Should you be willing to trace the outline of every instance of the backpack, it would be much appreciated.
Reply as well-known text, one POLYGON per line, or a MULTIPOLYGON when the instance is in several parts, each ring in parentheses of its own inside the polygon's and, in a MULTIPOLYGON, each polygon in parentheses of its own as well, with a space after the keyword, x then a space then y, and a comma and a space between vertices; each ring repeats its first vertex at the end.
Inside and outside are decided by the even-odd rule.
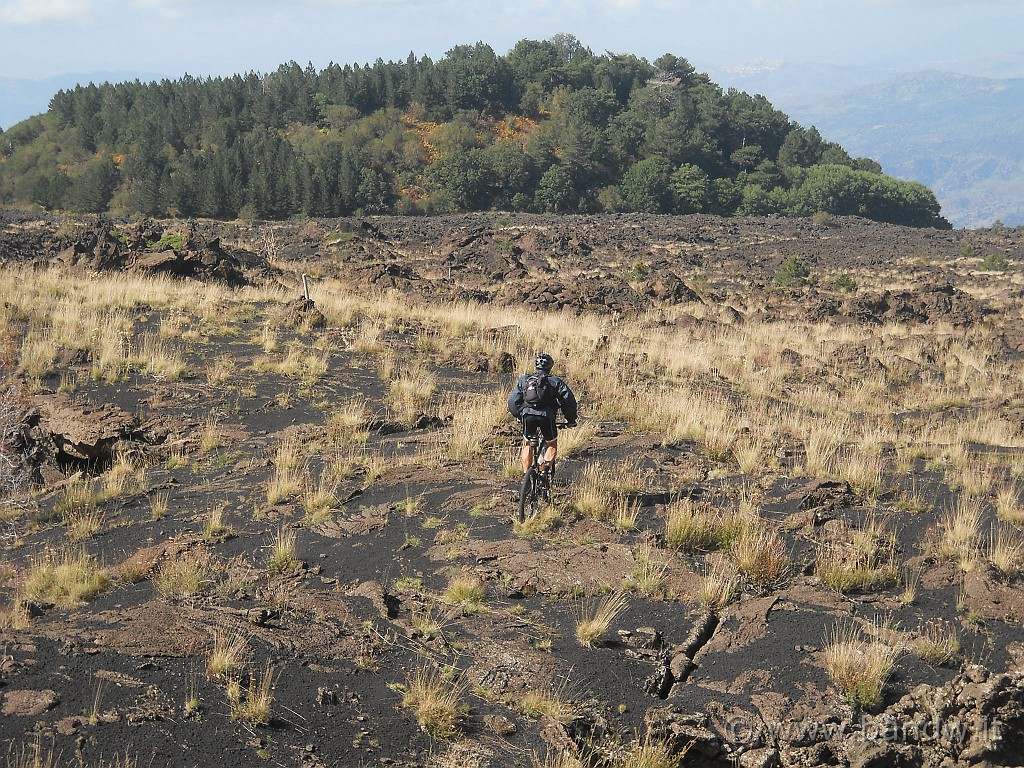
POLYGON ((536 409, 544 409, 554 401, 555 397, 554 389, 548 380, 547 376, 542 373, 529 375, 524 383, 524 402, 526 406, 536 409))

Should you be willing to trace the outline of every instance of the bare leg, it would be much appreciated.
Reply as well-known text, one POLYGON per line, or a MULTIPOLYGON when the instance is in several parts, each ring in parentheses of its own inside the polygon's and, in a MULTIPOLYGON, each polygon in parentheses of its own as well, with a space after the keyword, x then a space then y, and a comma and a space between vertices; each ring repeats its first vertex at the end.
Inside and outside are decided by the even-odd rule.
POLYGON ((533 445, 529 442, 524 440, 521 452, 521 461, 524 474, 529 471, 533 461, 533 445))
POLYGON ((546 449, 543 459, 545 466, 551 466, 557 457, 557 439, 549 442, 546 449))

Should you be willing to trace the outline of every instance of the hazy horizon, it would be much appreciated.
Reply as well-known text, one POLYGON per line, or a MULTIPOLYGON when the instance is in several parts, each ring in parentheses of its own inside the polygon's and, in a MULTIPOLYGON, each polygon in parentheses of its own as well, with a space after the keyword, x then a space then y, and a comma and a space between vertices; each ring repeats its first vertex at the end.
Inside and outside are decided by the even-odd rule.
POLYGON ((343 64, 405 59, 409 53, 439 59, 454 45, 483 41, 503 55, 522 38, 545 39, 559 33, 571 33, 595 52, 631 53, 652 60, 666 52, 685 57, 700 68, 718 68, 761 59, 900 70, 929 68, 942 63, 992 61, 1003 55, 1020 61, 1019 29, 1024 25, 1024 4, 1011 0, 989 0, 973 3, 954 0, 725 0, 710 7, 693 0, 530 0, 499 6, 479 0, 300 0, 284 5, 263 0, 127 0, 0 0, 0 34, 5 41, 0 57, 0 78, 43 79, 69 74, 117 71, 148 73, 174 79, 186 73, 199 77, 270 71, 291 60, 321 69, 331 62, 343 64))

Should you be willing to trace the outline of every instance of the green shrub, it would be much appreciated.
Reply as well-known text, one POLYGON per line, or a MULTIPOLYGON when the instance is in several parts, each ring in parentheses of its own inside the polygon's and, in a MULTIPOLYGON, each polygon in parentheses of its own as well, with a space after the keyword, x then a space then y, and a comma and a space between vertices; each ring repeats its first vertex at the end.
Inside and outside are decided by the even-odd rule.
POLYGON ((159 241, 148 241, 146 249, 149 251, 162 251, 170 249, 177 250, 182 249, 185 244, 185 236, 179 233, 167 233, 161 237, 159 241))
POLYGON ((635 282, 643 280, 647 278, 649 274, 649 267, 644 261, 637 259, 627 267, 622 269, 620 273, 623 279, 627 282, 635 282))
POLYGON ((854 292, 857 288, 857 283, 849 274, 844 272, 835 279, 832 286, 835 291, 846 292, 854 292))
POLYGON ((800 287, 808 284, 811 280, 811 273, 804 261, 799 256, 790 256, 783 261, 776 272, 774 279, 776 284, 782 287, 800 287))
POLYGON ((1005 255, 995 253, 988 253, 982 260, 980 267, 982 271, 993 272, 1002 272, 1007 270, 1009 266, 1009 262, 1005 255))
POLYGON ((246 203, 238 212, 238 220, 244 224, 251 225, 260 219, 260 217, 255 207, 251 204, 246 203))

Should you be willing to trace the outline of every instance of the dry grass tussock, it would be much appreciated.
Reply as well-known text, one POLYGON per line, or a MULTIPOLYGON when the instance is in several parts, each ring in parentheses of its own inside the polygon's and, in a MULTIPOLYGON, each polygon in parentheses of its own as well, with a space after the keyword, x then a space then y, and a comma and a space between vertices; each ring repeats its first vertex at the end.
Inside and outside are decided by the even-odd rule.
POLYGON ((410 425, 428 410, 432 399, 437 389, 438 380, 436 375, 425 367, 417 364, 399 371, 389 383, 387 401, 393 418, 400 423, 410 425))
POLYGON ((541 508, 540 513, 528 518, 520 524, 517 520, 514 524, 514 531, 518 536, 527 538, 540 536, 563 526, 566 520, 559 508, 553 505, 546 505, 541 508))
POLYGON ((581 604, 576 624, 575 635, 578 642, 585 647, 591 648, 598 644, 611 625, 628 607, 628 597, 625 593, 609 592, 593 604, 581 604))
POLYGON ((486 585, 476 576, 463 572, 452 577, 444 593, 444 598, 448 603, 458 606, 467 611, 473 611, 479 609, 483 604, 486 597, 486 585))
POLYGON ((102 528, 104 516, 99 506, 104 502, 120 495, 119 491, 123 485, 123 476, 108 473, 108 481, 103 484, 91 479, 80 479, 67 483, 53 509, 54 514, 61 517, 65 525, 67 538, 73 542, 79 542, 91 537, 102 528))
POLYGON ((558 449, 560 458, 567 458, 577 455, 583 450, 591 446, 598 433, 598 424, 591 422, 584 421, 579 423, 576 428, 560 430, 558 436, 558 449))
POLYGON ((206 671, 207 675, 211 680, 224 681, 237 677, 244 664, 249 650, 248 639, 242 635, 235 633, 229 635, 216 632, 213 636, 210 649, 207 656, 206 671))
POLYGON ((899 654, 897 647, 878 640, 864 640, 855 625, 836 626, 826 639, 822 653, 825 669, 836 688, 846 701, 856 709, 871 709, 881 702, 884 685, 891 673, 899 654))
POLYGON ((578 514, 601 520, 609 519, 616 511, 618 501, 624 497, 638 492, 644 487, 645 475, 640 466, 640 457, 632 456, 624 460, 612 463, 591 462, 587 464, 571 485, 569 504, 578 514))
POLYGON ((898 575, 895 559, 896 542, 894 533, 887 533, 883 524, 878 518, 870 517, 858 528, 842 530, 840 536, 819 546, 815 563, 815 572, 826 586, 843 593, 880 589, 896 583, 898 575))
POLYGON ((928 663, 941 666, 951 663, 958 655, 961 647, 955 625, 939 617, 922 622, 918 628, 917 637, 913 645, 914 650, 920 658, 928 663))
POLYGON ((200 551, 185 554, 175 559, 163 561, 153 580, 153 585, 157 594, 167 599, 189 600, 205 589, 211 582, 213 571, 208 554, 200 551))
POLYGON ((410 626, 427 640, 437 637, 442 637, 446 628, 453 620, 459 612, 457 607, 443 611, 432 605, 427 605, 419 609, 412 610, 409 618, 410 626))
POLYGON ((755 591, 766 592, 778 587, 785 579, 789 566, 790 560, 785 542, 777 527, 761 518, 749 520, 733 543, 731 550, 738 571, 755 591))
POLYGON ((370 433, 367 425, 371 418, 369 408, 365 400, 359 396, 339 402, 331 411, 327 423, 327 435, 330 442, 334 445, 339 447, 351 444, 362 444, 366 442, 370 433))
POLYGON ((449 675, 429 665, 425 664, 413 671, 404 687, 402 699, 402 705, 413 712, 421 728, 435 738, 449 739, 458 735, 465 709, 461 702, 467 686, 461 675, 449 675))
POLYGON ((638 528, 640 511, 640 503, 635 501, 631 501, 625 497, 618 500, 614 513, 613 523, 616 530, 624 533, 634 531, 638 528))
POLYGON ((184 377, 188 372, 188 368, 178 349, 162 339, 157 334, 149 333, 143 333, 137 344, 137 350, 132 358, 136 363, 136 367, 148 374, 162 380, 177 381, 184 377))
POLYGON ((261 676, 251 671, 249 677, 249 683, 247 689, 233 696, 229 695, 232 700, 231 709, 231 719, 251 726, 266 725, 270 723, 271 719, 274 696, 273 688, 274 684, 274 669, 268 660, 261 676))
POLYGON ((295 530, 282 524, 271 536, 267 561, 268 568, 279 573, 289 571, 298 564, 297 547, 297 535, 295 530))
POLYGON ((572 721, 576 711, 576 707, 565 695, 563 691, 552 689, 531 689, 524 692, 515 701, 526 716, 533 717, 547 716, 562 724, 567 724, 572 721))
POLYGON ((747 436, 739 439, 733 444, 732 455, 742 473, 749 474, 756 472, 764 468, 768 462, 771 446, 771 441, 762 435, 757 436, 747 436))
POLYGON ((883 474, 887 464, 886 459, 879 453, 853 449, 841 453, 836 459, 836 465, 835 476, 849 483, 851 487, 869 499, 877 498, 883 489, 883 474))
POLYGON ((993 483, 993 468, 983 460, 975 458, 966 460, 961 466, 952 468, 947 474, 947 481, 951 488, 956 488, 969 497, 984 499, 988 494, 993 483))
POLYGON ((619 768, 678 768, 682 765, 685 758, 683 754, 673 754, 668 744, 646 737, 644 741, 638 741, 626 748, 625 752, 615 764, 619 768))
POLYGON ((687 497, 666 506, 664 513, 665 519, 665 539, 668 547, 689 552, 728 548, 739 537, 747 524, 746 518, 736 510, 724 511, 706 502, 695 502, 687 497))
POLYGON ((837 455, 841 446, 849 440, 850 434, 848 423, 843 416, 833 416, 820 420, 807 417, 801 425, 804 438, 805 460, 803 469, 804 473, 811 476, 830 476, 835 472, 837 455))
POLYGON ((733 601, 740 593, 740 577, 727 559, 719 557, 709 560, 703 571, 701 581, 696 596, 701 605, 707 610, 716 613, 733 601))
POLYGON ((531 764, 532 768, 585 768, 585 764, 578 758, 574 755, 564 750, 555 751, 553 750, 547 753, 542 760, 536 753, 531 756, 531 764))
POLYGON ((1024 540, 1018 530, 1014 528, 1003 528, 997 529, 993 527, 989 533, 986 555, 988 562, 1005 577, 1010 578, 1019 575, 1024 564, 1024 540))
POLYGON ((106 570, 99 565, 94 558, 84 552, 67 550, 57 553, 48 550, 34 560, 25 575, 21 588, 22 595, 30 599, 52 603, 63 608, 74 607, 102 593, 112 582, 106 570))
POLYGON ((709 391, 695 391, 675 388, 637 403, 638 411, 635 422, 638 428, 659 432, 664 436, 664 442, 668 445, 689 441, 700 443, 710 456, 717 458, 725 458, 731 454, 740 431, 740 420, 734 405, 717 393, 709 391))
POLYGON ((1021 488, 1015 483, 1010 483, 1000 487, 996 492, 996 512, 999 520, 1008 523, 1017 524, 1024 523, 1024 506, 1021 502, 1021 488))
POLYGON ((332 351, 329 347, 325 349, 312 349, 302 345, 295 344, 289 346, 283 357, 278 360, 258 359, 254 364, 255 370, 267 370, 279 373, 285 376, 300 379, 308 384, 315 383, 327 372, 331 357, 332 351))
POLYGON ((939 516, 937 530, 937 540, 935 544, 935 553, 939 556, 953 560, 965 571, 971 570, 978 560, 981 541, 982 501, 962 494, 954 506, 939 516))
POLYGON ((448 458, 458 461, 470 461, 483 455, 488 439, 493 437, 495 430, 507 419, 504 400, 505 392, 491 391, 479 394, 463 394, 458 397, 453 396, 447 399, 442 407, 442 413, 450 413, 451 417, 450 428, 445 436, 438 436, 445 441, 444 452, 448 458))
POLYGON ((315 526, 327 521, 332 515, 333 510, 339 506, 340 502, 337 492, 339 480, 339 466, 335 463, 330 463, 322 468, 319 478, 315 486, 305 487, 302 502, 306 515, 305 520, 307 524, 315 526))
POLYGON ((293 435, 283 440, 274 457, 274 472, 267 485, 267 502, 273 506, 290 497, 297 496, 303 491, 307 473, 302 457, 301 445, 298 438, 293 435))
POLYGON ((640 594, 646 597, 659 597, 664 586, 665 576, 670 564, 655 554, 655 550, 649 543, 645 543, 634 551, 634 569, 628 581, 640 594))

